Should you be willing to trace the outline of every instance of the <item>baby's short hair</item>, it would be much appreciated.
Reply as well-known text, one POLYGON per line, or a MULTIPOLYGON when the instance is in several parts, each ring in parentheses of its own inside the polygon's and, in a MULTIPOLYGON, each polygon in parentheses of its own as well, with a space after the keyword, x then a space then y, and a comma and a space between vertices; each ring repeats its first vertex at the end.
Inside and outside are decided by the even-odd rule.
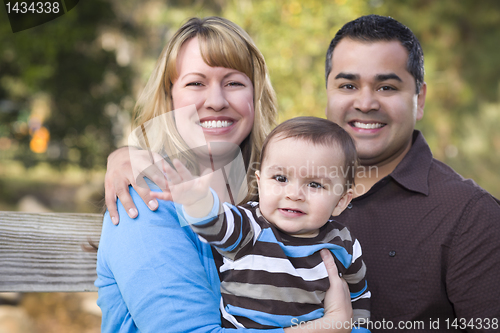
POLYGON ((358 161, 357 153, 354 142, 348 133, 337 124, 326 119, 307 116, 309 117, 298 117, 290 119, 280 124, 272 130, 263 143, 261 154, 260 168, 266 156, 266 149, 270 141, 275 137, 279 135, 281 139, 292 138, 309 141, 316 145, 322 145, 336 147, 340 148, 343 152, 344 156, 344 163, 341 170, 345 178, 346 189, 351 188, 354 184, 354 178, 358 161))

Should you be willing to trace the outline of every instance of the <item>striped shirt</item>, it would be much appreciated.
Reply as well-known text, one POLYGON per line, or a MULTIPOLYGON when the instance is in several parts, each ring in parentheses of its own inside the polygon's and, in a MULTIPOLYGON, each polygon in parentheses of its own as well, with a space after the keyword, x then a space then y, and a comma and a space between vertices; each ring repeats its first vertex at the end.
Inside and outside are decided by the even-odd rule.
POLYGON ((329 287, 328 273, 319 252, 322 248, 329 248, 333 254, 339 272, 347 282, 350 290, 355 322, 361 318, 366 322, 370 317, 369 302, 370 295, 365 278, 366 267, 362 259, 360 245, 345 226, 333 220, 329 220, 320 230, 318 236, 311 238, 298 238, 284 233, 268 222, 260 213, 258 202, 251 202, 237 207, 224 202, 221 206, 214 192, 215 206, 208 218, 197 219, 191 218, 182 210, 181 218, 185 218, 202 241, 209 242, 223 255, 223 263, 220 268, 221 282, 221 311, 225 327, 238 328, 266 328, 287 327, 322 317, 324 313, 323 302, 326 291, 329 287), (217 215, 222 209, 224 213, 217 215))

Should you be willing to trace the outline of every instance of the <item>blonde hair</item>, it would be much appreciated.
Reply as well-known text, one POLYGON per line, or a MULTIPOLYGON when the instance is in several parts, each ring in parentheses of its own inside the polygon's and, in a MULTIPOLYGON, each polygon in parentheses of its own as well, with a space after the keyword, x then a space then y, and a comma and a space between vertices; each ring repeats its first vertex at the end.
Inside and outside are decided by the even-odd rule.
POLYGON ((142 147, 158 152, 164 149, 170 156, 177 155, 192 170, 198 170, 192 154, 177 131, 173 117, 165 114, 171 111, 173 107, 171 91, 173 82, 178 78, 177 67, 177 57, 182 46, 191 39, 197 36, 202 57, 209 66, 230 68, 235 69, 247 75, 252 82, 254 90, 254 105, 255 113, 253 127, 250 134, 240 145, 246 169, 246 180, 248 185, 248 190, 243 201, 257 199, 256 187, 250 185, 255 183, 254 168, 259 163, 262 145, 267 135, 276 124, 277 112, 275 92, 271 84, 263 55, 257 48, 248 34, 241 28, 229 20, 218 17, 207 17, 202 19, 196 18, 189 19, 175 34, 163 50, 147 83, 137 102, 134 110, 135 116, 133 126, 142 128, 142 132, 145 133, 144 124, 156 117, 164 120, 163 127, 167 128, 169 140, 160 134, 155 140, 149 140, 148 147, 142 147))

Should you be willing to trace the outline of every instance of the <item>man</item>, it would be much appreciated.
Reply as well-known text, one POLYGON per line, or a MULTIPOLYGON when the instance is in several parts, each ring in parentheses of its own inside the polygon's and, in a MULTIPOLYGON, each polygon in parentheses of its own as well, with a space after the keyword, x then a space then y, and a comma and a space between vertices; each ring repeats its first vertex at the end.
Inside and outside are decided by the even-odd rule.
POLYGON ((498 201, 470 180, 465 180, 446 165, 434 159, 421 133, 414 129, 416 121, 423 117, 427 86, 423 80, 423 54, 418 40, 408 28, 391 18, 369 15, 348 23, 336 34, 327 53, 326 72, 328 102, 326 112, 327 118, 341 125, 355 140, 361 164, 356 176, 356 197, 349 208, 336 219, 349 226, 361 243, 367 267, 367 280, 372 292, 372 331, 386 331, 397 328, 412 331, 498 331, 500 288, 500 206, 498 201))

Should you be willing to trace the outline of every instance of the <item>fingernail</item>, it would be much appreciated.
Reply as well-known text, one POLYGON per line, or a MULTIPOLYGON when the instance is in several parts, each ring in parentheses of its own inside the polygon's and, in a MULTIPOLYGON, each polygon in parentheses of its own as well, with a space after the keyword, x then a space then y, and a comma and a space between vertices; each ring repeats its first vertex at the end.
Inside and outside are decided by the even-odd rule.
POLYGON ((156 200, 152 200, 150 201, 149 201, 148 205, 150 209, 154 210, 155 209, 158 207, 158 202, 156 200))
POLYGON ((130 210, 129 208, 128 214, 130 218, 135 218, 137 215, 137 210, 135 208, 131 208, 130 210))
POLYGON ((114 216, 111 218, 114 225, 117 225, 119 221, 117 217, 115 216, 114 216))

